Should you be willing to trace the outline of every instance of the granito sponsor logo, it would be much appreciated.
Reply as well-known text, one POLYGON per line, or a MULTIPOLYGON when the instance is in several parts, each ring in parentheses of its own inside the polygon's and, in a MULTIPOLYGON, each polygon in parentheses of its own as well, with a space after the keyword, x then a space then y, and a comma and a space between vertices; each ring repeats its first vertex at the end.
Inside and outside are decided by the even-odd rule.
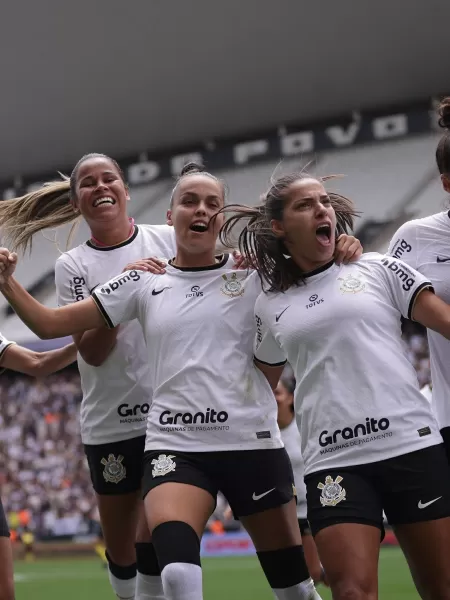
POLYGON ((337 429, 331 433, 327 430, 322 431, 319 436, 319 445, 324 449, 319 452, 323 454, 354 446, 366 444, 370 442, 390 437, 394 434, 389 430, 390 426, 390 422, 388 418, 374 419, 376 418, 366 418, 366 422, 357 424, 353 427, 345 427, 342 429, 337 429))
POLYGON ((204 413, 200 411, 196 413, 187 412, 181 413, 173 413, 169 410, 163 411, 159 418, 159 423, 165 427, 159 429, 164 432, 189 431, 218 431, 229 430, 229 426, 223 425, 228 419, 228 413, 225 411, 218 412, 208 407, 204 413))
POLYGON ((69 285, 71 293, 73 300, 78 301, 84 300, 83 286, 85 286, 85 279, 82 277, 74 277, 69 281, 69 285))
POLYGON ((401 259, 404 253, 407 253, 411 252, 412 248, 410 244, 405 240, 404 239, 400 239, 396 241, 391 254, 394 258, 401 259))
POLYGON ((137 404, 132 407, 128 404, 124 403, 119 406, 117 410, 118 413, 121 418, 119 423, 126 423, 145 422, 147 419, 147 415, 150 409, 150 406, 147 402, 141 405, 137 404))
POLYGON ((386 267, 396 275, 403 283, 402 288, 406 291, 410 291, 416 281, 411 272, 406 265, 397 263, 399 262, 385 258, 380 262, 386 267))
POLYGON ((100 289, 101 292, 109 294, 117 290, 121 286, 128 282, 132 281, 136 282, 140 280, 141 276, 139 274, 136 270, 131 270, 113 279, 107 284, 100 289))

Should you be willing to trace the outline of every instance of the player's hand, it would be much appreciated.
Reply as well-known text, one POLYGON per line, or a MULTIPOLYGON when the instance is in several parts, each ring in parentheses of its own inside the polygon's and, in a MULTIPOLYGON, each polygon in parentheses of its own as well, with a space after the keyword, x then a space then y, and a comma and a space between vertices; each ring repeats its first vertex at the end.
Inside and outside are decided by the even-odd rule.
POLYGON ((146 258, 144 259, 140 259, 129 264, 124 268, 123 272, 131 270, 140 270, 150 272, 154 274, 163 274, 166 272, 165 269, 166 264, 163 260, 155 258, 146 258))
POLYGON ((4 248, 0 248, 0 285, 5 284, 9 278, 14 272, 17 264, 18 258, 17 253, 10 253, 8 249, 4 248))
POLYGON ((224 510, 223 517, 225 521, 232 520, 234 517, 233 512, 230 506, 228 505, 226 509, 224 510))
POLYGON ((334 256, 336 264, 346 264, 357 261, 361 256, 363 252, 363 248, 360 242, 356 237, 343 234, 341 234, 337 240, 335 252, 334 256))
POLYGON ((247 259, 236 250, 234 250, 232 254, 232 255, 234 259, 234 264, 232 268, 232 269, 237 270, 246 270, 252 267, 247 259))

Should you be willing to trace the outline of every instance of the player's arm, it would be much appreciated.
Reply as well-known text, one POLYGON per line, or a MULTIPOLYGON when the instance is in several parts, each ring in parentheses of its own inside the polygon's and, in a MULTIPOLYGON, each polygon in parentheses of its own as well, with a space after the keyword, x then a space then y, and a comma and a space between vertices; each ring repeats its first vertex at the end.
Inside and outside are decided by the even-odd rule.
POLYGON ((286 358, 278 343, 275 339, 266 323, 261 309, 261 305, 264 301, 261 295, 257 300, 255 307, 256 332, 254 346, 254 364, 265 376, 274 391, 277 386, 286 363, 286 358))
POLYGON ((60 349, 42 352, 35 352, 20 346, 12 344, 7 348, 1 358, 0 367, 13 370, 35 377, 45 376, 65 368, 66 367, 76 361, 77 353, 76 345, 72 343, 60 349))
POLYGON ((423 289, 416 298, 411 312, 413 320, 418 322, 427 328, 431 329, 439 333, 450 340, 450 306, 428 289, 423 289))
MULTIPOLYGON (((111 353, 115 346, 118 331, 118 327, 109 329, 104 322, 102 327, 78 333, 73 335, 73 339, 80 354, 84 361, 88 364, 95 367, 101 366, 111 353)), ((90 294, 83 277, 76 271, 74 265, 70 264, 67 259, 63 261, 59 259, 56 264, 55 269, 55 281, 58 298, 58 305, 62 306, 74 303, 81 300, 74 300, 73 293, 75 281, 78 287, 78 296, 88 298, 90 294)))
POLYGON ((270 385, 273 390, 275 390, 278 384, 283 371, 286 364, 286 361, 279 365, 271 365, 264 363, 260 361, 255 357, 254 362, 258 369, 264 374, 270 385))
POLYGON ((103 318, 93 299, 89 298, 60 308, 50 308, 46 307, 33 298, 11 275, 0 284, 0 290, 20 319, 41 339, 50 339, 68 336, 91 329, 102 327, 104 323, 103 318))

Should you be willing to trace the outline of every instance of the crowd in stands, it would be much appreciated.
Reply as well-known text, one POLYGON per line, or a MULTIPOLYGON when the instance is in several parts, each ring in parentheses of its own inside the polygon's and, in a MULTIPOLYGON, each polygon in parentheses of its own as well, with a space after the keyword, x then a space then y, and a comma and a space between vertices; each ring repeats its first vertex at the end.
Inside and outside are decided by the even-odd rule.
MULTIPOLYGON (((92 534, 98 530, 98 519, 93 492, 80 438, 78 417, 81 399, 81 393, 78 372, 74 367, 41 380, 6 372, 0 376, 0 487, 2 500, 12 529, 28 525, 40 538, 92 534)), ((403 330, 410 360, 416 367, 421 387, 430 381, 428 352, 425 331, 408 322, 403 330)), ((215 514, 209 523, 212 531, 219 531, 226 505, 220 499, 215 514)), ((228 528, 237 526, 231 522, 224 525, 228 528)))

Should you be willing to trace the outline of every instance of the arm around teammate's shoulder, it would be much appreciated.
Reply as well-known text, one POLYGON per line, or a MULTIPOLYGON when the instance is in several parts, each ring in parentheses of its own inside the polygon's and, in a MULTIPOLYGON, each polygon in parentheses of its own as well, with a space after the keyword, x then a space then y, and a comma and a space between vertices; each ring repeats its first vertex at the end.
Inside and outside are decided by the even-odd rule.
POLYGON ((46 307, 33 298, 11 275, 0 284, 0 290, 21 320, 41 339, 50 339, 68 336, 90 329, 98 328, 104 325, 104 320, 94 301, 89 298, 73 304, 58 308, 50 308, 46 307))
POLYGON ((419 322, 424 326, 437 332, 448 339, 450 339, 450 306, 428 289, 424 289, 417 295, 411 314, 413 320, 419 322))

